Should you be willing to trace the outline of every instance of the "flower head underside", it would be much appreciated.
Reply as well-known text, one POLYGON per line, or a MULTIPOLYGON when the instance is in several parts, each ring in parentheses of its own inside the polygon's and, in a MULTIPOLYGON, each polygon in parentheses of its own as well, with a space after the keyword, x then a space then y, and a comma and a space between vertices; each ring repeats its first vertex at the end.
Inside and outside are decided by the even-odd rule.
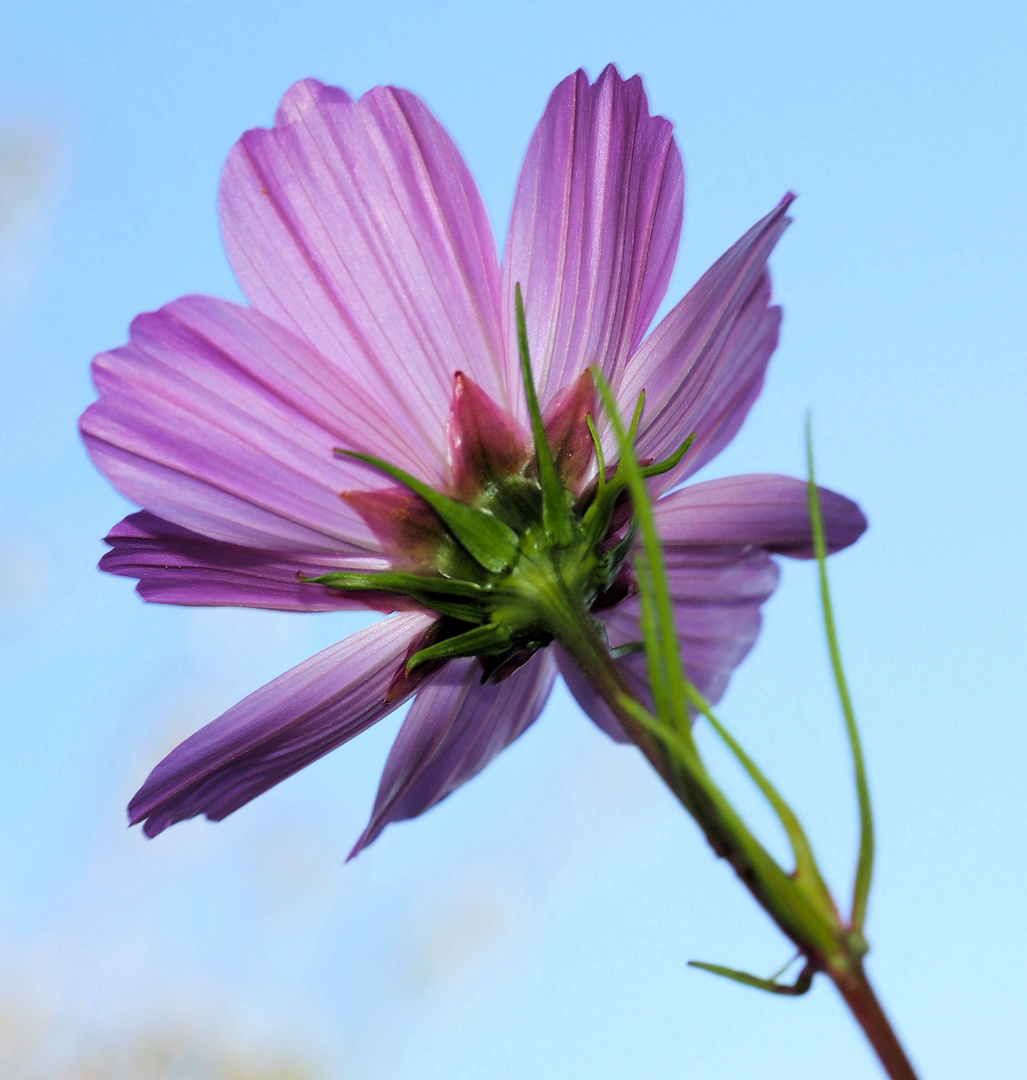
MULTIPOLYGON (((501 266, 480 196, 455 145, 421 101, 407 91, 381 86, 358 99, 308 79, 287 92, 273 128, 249 131, 232 150, 222 178, 221 213, 226 249, 251 307, 194 295, 135 320, 128 345, 96 357, 93 376, 100 396, 80 423, 90 455, 120 491, 143 508, 113 528, 102 569, 139 579, 139 593, 153 602, 319 611, 369 606, 394 614, 284 674, 190 737, 155 768, 129 807, 149 835, 196 813, 219 819, 412 698, 358 850, 390 822, 418 815, 471 777, 535 721, 559 670, 586 712, 615 739, 624 733, 558 643, 568 624, 559 605, 591 619, 614 653, 626 684, 645 700, 647 684, 631 570, 631 506, 616 476, 616 445, 596 401, 590 367, 601 370, 624 413, 636 416, 633 446, 650 475, 686 668, 699 689, 714 702, 759 632, 759 607, 777 583, 773 555, 812 556, 805 483, 776 475, 751 475, 677 487, 730 441, 757 395, 779 330, 765 262, 788 222, 789 196, 731 247, 647 338, 646 333, 667 288, 681 229, 684 175, 669 121, 650 115, 641 81, 608 68, 593 85, 580 71, 557 86, 527 150, 501 266)), ((858 506, 825 490, 821 497, 830 550, 853 543, 866 525, 858 506)))

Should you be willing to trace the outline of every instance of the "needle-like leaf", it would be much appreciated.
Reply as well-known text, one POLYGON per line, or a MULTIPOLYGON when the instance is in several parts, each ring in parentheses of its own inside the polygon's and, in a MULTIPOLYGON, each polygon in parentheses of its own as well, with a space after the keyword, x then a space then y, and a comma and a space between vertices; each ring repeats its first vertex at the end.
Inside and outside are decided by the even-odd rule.
POLYGON ((739 970, 699 961, 689 961, 689 966, 697 968, 748 986, 778 995, 793 996, 801 996, 809 990, 815 973, 811 966, 807 965, 800 973, 794 984, 782 984, 773 979, 764 979, 739 970))
POLYGON ((807 416, 806 436, 808 468, 808 497, 815 552, 818 565, 820 591, 825 630, 832 668, 853 760, 860 821, 860 842, 854 886, 851 928, 858 933, 863 929, 872 878, 875 840, 872 809, 861 741, 841 657, 830 591, 826 561, 827 553, 824 526, 815 474, 811 417, 807 416))

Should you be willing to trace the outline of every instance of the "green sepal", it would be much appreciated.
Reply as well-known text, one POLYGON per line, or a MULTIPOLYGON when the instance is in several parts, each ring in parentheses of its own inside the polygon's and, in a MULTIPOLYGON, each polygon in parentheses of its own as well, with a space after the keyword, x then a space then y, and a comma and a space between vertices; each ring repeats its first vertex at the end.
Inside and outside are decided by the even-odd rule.
POLYGON ((425 500, 444 522, 452 534, 481 566, 494 573, 502 573, 509 569, 517 558, 519 541, 516 533, 488 511, 462 503, 438 492, 403 470, 379 458, 358 452, 336 449, 336 453, 362 461, 384 472, 408 487, 425 500))
POLYGON ((516 316, 522 376, 534 437, 540 483, 543 497, 543 523, 547 535, 557 544, 569 544, 573 538, 573 530, 567 493, 560 480, 546 433, 532 373, 524 307, 521 289, 519 283, 515 287, 516 316))
POLYGON ((513 635, 510 628, 492 623, 487 623, 436 643, 414 654, 406 665, 406 672, 427 661, 503 654, 509 647, 513 635))
POLYGON ((586 414, 586 422, 590 435, 592 439, 597 460, 598 482, 598 489, 601 491, 606 482, 606 478, 605 457, 600 438, 597 431, 594 420, 591 414, 586 414))
POLYGON ((621 659, 628 656, 646 652, 646 646, 644 641, 631 641, 615 647, 611 647, 610 652, 615 659, 621 659))
POLYGON ((633 547, 637 533, 637 525, 633 520, 630 528, 623 538, 606 554, 606 570, 609 584, 613 581, 633 547))
POLYGON ((801 996, 810 989, 815 971, 808 963, 801 971, 793 984, 782 984, 773 979, 764 979, 739 970, 719 965, 696 961, 689 961, 688 965, 714 974, 753 988, 759 989, 773 994, 789 996, 801 996))
POLYGON ((301 576, 304 582, 321 585, 344 591, 361 591, 378 590, 409 596, 440 614, 448 615, 465 622, 485 622, 488 618, 488 603, 492 589, 468 581, 439 577, 432 577, 400 572, 361 572, 343 571, 329 573, 314 577, 301 576))

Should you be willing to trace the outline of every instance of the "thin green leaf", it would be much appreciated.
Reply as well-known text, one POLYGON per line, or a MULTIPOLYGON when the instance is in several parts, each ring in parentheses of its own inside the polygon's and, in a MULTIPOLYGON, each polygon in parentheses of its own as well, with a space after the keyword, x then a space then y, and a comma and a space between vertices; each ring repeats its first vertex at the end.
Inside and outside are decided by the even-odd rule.
POLYGON ((859 933, 863 929, 872 877, 875 845, 873 816, 863 750, 850 694, 842 662, 830 591, 826 561, 827 553, 823 520, 815 474, 811 417, 807 416, 806 436, 808 468, 808 500, 815 550, 818 566, 820 591, 825 630, 833 673, 842 710, 853 760, 860 819, 860 840, 853 894, 851 928, 859 933))
POLYGON ((615 659, 619 659, 645 652, 645 642, 641 640, 628 642, 610 649, 611 654, 615 659))
POLYGON ((796 864, 796 878, 802 885, 810 888, 815 902, 825 905, 829 912, 834 906, 828 889, 820 873, 807 835, 793 810, 754 761, 735 739, 716 716, 702 694, 689 682, 687 689, 693 704, 706 719, 739 762, 775 812, 788 838, 796 864))
POLYGON ((314 577, 304 577, 303 581, 346 590, 377 589, 402 593, 419 592, 458 597, 481 598, 487 595, 489 591, 476 583, 459 579, 440 577, 432 577, 400 572, 374 572, 343 571, 328 573, 314 577))
MULTIPOLYGON (((667 669, 664 651, 656 645, 660 632, 655 590, 646 551, 637 552, 635 560, 635 570, 641 609, 641 628, 646 649, 647 665, 656 713, 658 717, 672 717, 675 712, 671 676, 667 669)), ((680 732, 685 730, 675 723, 674 730, 680 732)), ((688 727, 687 732, 690 740, 692 730, 688 727)))
MULTIPOLYGON (((721 838, 727 838, 740 854, 747 869, 759 883, 764 904, 788 931, 793 940, 804 942, 826 955, 836 952, 838 927, 833 911, 827 910, 788 874, 780 866, 753 835, 706 771, 690 733, 684 736, 653 716, 631 694, 623 693, 619 700, 619 706, 666 747, 688 782, 684 790, 677 792, 683 803, 704 830, 715 850, 720 854, 729 855, 720 848, 721 838)), ((732 862, 738 870, 739 865, 732 857, 732 862)))
POLYGON ((440 517, 457 540, 482 567, 497 574, 510 569, 517 556, 519 541, 516 533, 488 511, 471 506, 443 495, 403 470, 379 458, 353 451, 337 450, 337 453, 362 461, 386 473, 420 495, 440 517))
POLYGON ((773 979, 764 979, 736 969, 698 961, 689 961, 688 965, 734 981, 744 985, 778 995, 793 996, 801 996, 810 989, 815 969, 808 965, 801 971, 794 984, 782 984, 773 979))
POLYGON ((769 978, 775 981, 779 980, 782 975, 790 968, 794 965, 797 960, 801 958, 803 954, 798 952, 788 959, 785 964, 775 971, 769 978))
POLYGON ((679 464, 691 446, 696 436, 696 432, 692 432, 672 455, 663 461, 640 467, 640 472, 643 477, 648 478, 660 475, 670 471, 679 464))
POLYGON ((565 490, 560 480, 546 433, 532 372, 523 300, 520 284, 515 285, 515 297, 519 347, 523 382, 532 424, 540 481, 543 497, 543 521, 547 535, 557 543, 564 544, 571 543, 573 532, 565 490))
POLYGON ((715 850, 730 860, 793 939, 827 954, 836 949, 836 921, 832 910, 825 910, 804 887, 786 873, 758 841, 704 768, 692 735, 687 686, 681 660, 667 574, 651 502, 641 470, 617 410, 608 382, 596 368, 592 372, 617 439, 620 455, 617 476, 625 476, 631 492, 634 513, 644 545, 635 562, 652 689, 659 719, 655 718, 628 693, 621 694, 620 706, 665 746, 679 769, 679 796, 705 832, 715 850))

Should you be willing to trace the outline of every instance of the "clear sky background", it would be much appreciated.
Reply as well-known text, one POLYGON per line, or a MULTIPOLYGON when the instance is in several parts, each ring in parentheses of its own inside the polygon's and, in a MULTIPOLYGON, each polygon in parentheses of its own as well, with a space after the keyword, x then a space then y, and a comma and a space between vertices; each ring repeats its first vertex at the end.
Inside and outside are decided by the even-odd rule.
MULTIPOLYGON (((124 804, 163 751, 245 694, 358 626, 364 617, 145 607, 127 582, 95 571, 103 534, 130 509, 86 460, 74 425, 91 398, 89 358, 124 341, 130 318, 190 291, 239 297, 220 243, 214 202, 220 166, 243 130, 267 123, 291 81, 312 74, 357 93, 389 81, 420 92, 462 146, 502 236, 521 154, 553 85, 578 65, 643 73, 653 109, 674 119, 687 170, 685 231, 671 301, 790 187, 801 196, 771 268, 786 324, 764 393, 737 440, 704 474, 775 470, 801 475, 803 414, 813 406, 822 481, 859 499, 872 523, 866 538, 832 563, 843 643, 866 743, 879 825, 879 864, 869 921, 870 971, 926 1079, 1021 1076, 1027 1048, 1023 898, 1027 882, 1027 730, 1024 725, 1026 472, 1027 11, 1021 3, 553 3, 85 2, 4 2, 0 26, 0 1076, 71 1078, 85 1054, 108 1055, 112 1077, 124 1057, 172 1044, 196 1059, 181 1076, 206 1080, 230 1057, 256 1075, 379 1080, 525 1080, 529 1078, 876 1077, 876 1065, 828 983, 801 1000, 773 999, 685 968, 693 957, 769 973, 788 957, 787 945, 632 750, 612 746, 560 691, 534 729, 476 780, 423 819, 391 828, 351 865, 342 862, 367 817, 396 716, 222 823, 186 822, 151 842, 125 827, 124 804)), ((848 892, 855 845, 854 794, 820 634, 812 567, 792 563, 767 609, 763 637, 736 677, 720 711, 800 810, 840 894, 848 892)), ((763 810, 711 746, 713 761, 764 827, 763 810)))

